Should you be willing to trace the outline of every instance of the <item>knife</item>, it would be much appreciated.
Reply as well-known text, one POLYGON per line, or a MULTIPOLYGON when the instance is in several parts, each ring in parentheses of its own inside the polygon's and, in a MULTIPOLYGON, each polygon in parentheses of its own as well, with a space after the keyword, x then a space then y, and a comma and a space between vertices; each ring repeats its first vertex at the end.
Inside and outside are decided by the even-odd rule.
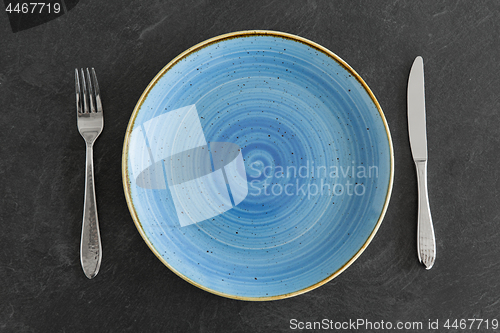
POLYGON ((429 205, 427 185, 427 161, 428 157, 427 148, 426 123, 424 76, 423 58, 419 55, 414 61, 409 75, 407 98, 408 118, 409 136, 411 149, 416 168, 418 183, 418 215, 417 238, 417 248, 419 261, 428 269, 431 269, 435 261, 436 255, 436 248, 434 230, 429 205))

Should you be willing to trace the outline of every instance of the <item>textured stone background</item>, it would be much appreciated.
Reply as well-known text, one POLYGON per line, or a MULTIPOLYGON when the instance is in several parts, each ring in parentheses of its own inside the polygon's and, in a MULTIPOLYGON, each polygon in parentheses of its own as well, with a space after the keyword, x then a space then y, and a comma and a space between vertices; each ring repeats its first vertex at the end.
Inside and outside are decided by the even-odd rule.
POLYGON ((195 1, 85 0, 63 16, 31 29, 13 34, 6 13, 0 13, 0 332, 289 332, 289 320, 313 321, 327 318, 339 321, 361 318, 377 321, 419 321, 469 318, 500 319, 500 236, 499 181, 500 3, 496 1, 195 1), (308 38, 332 50, 351 65, 370 86, 385 112, 393 137, 395 154, 395 182, 389 210, 376 237, 360 258, 338 278, 309 293, 286 300, 260 303, 229 300, 203 291, 178 278, 151 253, 137 231, 128 212, 121 184, 121 154, 126 125, 138 98, 155 74, 175 56, 197 43, 220 34, 245 29, 266 29, 282 31, 308 38), (107 124, 95 147, 96 186, 103 245, 103 260, 100 274, 89 282, 82 273, 79 260, 79 249, 84 179, 84 143, 76 128, 73 68, 93 66, 98 72, 107 124), (417 184, 408 140, 406 116, 406 84, 412 61, 419 54, 425 59, 428 131, 430 200, 437 238, 438 256, 434 269, 427 271, 417 263, 416 245, 417 184))

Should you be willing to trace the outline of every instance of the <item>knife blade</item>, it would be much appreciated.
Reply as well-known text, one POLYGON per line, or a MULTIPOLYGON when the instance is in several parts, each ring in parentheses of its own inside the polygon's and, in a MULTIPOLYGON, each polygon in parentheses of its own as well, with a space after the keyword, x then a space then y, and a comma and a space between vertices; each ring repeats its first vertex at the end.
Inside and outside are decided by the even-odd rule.
POLYGON ((418 203, 417 248, 419 261, 428 269, 432 268, 436 257, 436 253, 435 236, 428 198, 427 179, 427 161, 428 157, 427 148, 426 121, 425 96, 424 69, 423 58, 419 55, 414 61, 409 75, 407 97, 408 120, 409 136, 411 149, 416 168, 418 183, 418 203))

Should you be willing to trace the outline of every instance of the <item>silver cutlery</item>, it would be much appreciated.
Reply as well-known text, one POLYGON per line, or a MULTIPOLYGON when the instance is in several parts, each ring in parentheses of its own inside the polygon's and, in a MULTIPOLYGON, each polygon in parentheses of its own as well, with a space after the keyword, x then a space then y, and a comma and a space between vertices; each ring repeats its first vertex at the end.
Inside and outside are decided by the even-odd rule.
POLYGON ((427 162, 428 156, 427 147, 426 122, 424 75, 423 58, 419 56, 414 61, 409 75, 407 98, 408 118, 409 136, 412 153, 416 168, 418 183, 418 216, 417 239, 417 248, 419 260, 427 269, 431 269, 435 261, 436 253, 435 235, 429 205, 427 183, 427 162))
POLYGON ((93 154, 93 146, 95 141, 102 131, 104 124, 102 107, 100 93, 95 71, 92 67, 91 71, 87 68, 85 72, 81 68, 81 81, 77 69, 75 69, 76 102, 77 110, 77 123, 79 132, 86 142, 86 155, 85 188, 83 218, 80 251, 80 258, 82 267, 87 278, 92 279, 97 275, 100 267, 102 255, 102 249, 98 221, 96 202, 94 179, 93 154))

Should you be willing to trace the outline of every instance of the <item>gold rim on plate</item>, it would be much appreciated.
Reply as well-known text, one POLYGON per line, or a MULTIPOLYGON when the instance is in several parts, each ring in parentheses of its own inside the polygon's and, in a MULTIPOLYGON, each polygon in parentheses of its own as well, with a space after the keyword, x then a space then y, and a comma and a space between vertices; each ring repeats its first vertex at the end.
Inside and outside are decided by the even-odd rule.
POLYGON ((336 277, 351 265, 363 252, 372 240, 378 230, 385 215, 389 203, 393 185, 394 171, 394 156, 392 138, 383 112, 377 100, 371 90, 360 76, 343 60, 338 56, 326 48, 316 43, 304 38, 294 35, 281 32, 265 30, 251 30, 234 32, 217 36, 202 42, 190 48, 183 52, 167 64, 153 79, 142 94, 134 109, 127 128, 124 141, 122 157, 122 175, 124 191, 128 207, 134 222, 140 234, 150 249, 163 264, 180 277, 195 286, 211 293, 221 296, 233 299, 251 301, 264 301, 284 299, 305 293, 325 284, 336 277), (367 240, 354 256, 345 264, 335 272, 326 278, 306 288, 290 293, 280 295, 263 297, 244 297, 223 293, 206 287, 193 281, 176 270, 160 255, 149 240, 143 230, 138 216, 133 204, 129 185, 130 185, 127 162, 129 141, 136 117, 142 105, 148 94, 161 77, 180 60, 193 53, 198 51, 207 46, 224 40, 241 37, 258 36, 275 36, 301 42, 322 52, 329 56, 339 63, 359 81, 369 95, 378 110, 386 131, 390 152, 390 175, 389 184, 383 208, 378 220, 375 226, 367 240))

